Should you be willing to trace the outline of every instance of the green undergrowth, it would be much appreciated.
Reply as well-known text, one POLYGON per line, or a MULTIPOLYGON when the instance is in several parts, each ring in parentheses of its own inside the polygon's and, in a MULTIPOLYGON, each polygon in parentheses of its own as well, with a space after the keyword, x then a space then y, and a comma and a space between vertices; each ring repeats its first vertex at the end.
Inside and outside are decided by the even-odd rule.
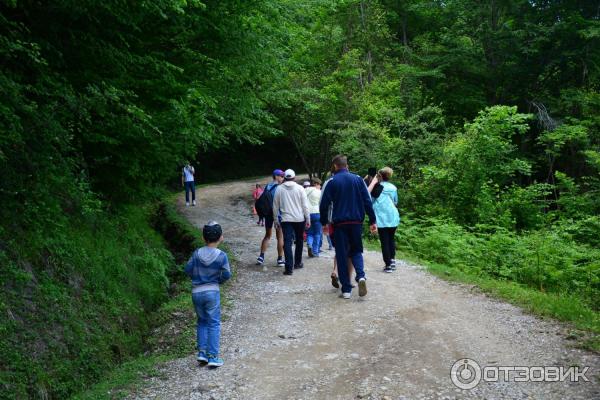
POLYGON ((145 349, 144 336, 150 328, 150 313, 168 299, 169 275, 173 268, 174 262, 161 237, 148 224, 153 207, 130 206, 113 212, 98 211, 85 217, 74 219, 56 217, 53 225, 38 231, 32 229, 21 235, 10 237, 4 234, 0 254, 0 276, 2 295, 0 302, 0 378, 0 399, 63 399, 97 381, 116 366, 127 361, 145 349))
MULTIPOLYGON (((153 223, 157 231, 163 235, 169 248, 177 261, 176 273, 170 287, 171 297, 155 312, 150 315, 151 332, 146 341, 146 352, 112 370, 104 379, 87 390, 72 397, 73 400, 117 399, 134 394, 143 389, 144 380, 153 377, 161 377, 160 366, 170 360, 187 356, 195 352, 196 342, 196 318, 191 300, 189 279, 183 274, 183 266, 194 249, 205 244, 201 241, 201 232, 178 213, 174 203, 174 197, 169 197, 158 206, 153 223)), ((221 249, 227 252, 232 266, 232 279, 221 288, 221 305, 225 311, 222 315, 223 320, 227 319, 226 308, 231 305, 231 298, 228 289, 236 274, 235 261, 227 246, 223 245, 221 249)))
MULTIPOLYGON (((170 197, 164 201, 147 205, 124 206, 111 211, 97 209, 75 216, 54 212, 51 222, 40 224, 26 231, 16 231, 10 236, 0 228, 0 349, 0 399, 66 399, 79 392, 74 398, 114 398, 145 376, 155 373, 154 366, 170 358, 192 353, 194 349, 194 316, 189 293, 189 282, 182 272, 182 265, 195 248, 202 245, 199 232, 177 213, 170 197)), ((223 304, 229 304, 224 293, 223 304)))
MULTIPOLYGON (((573 329, 569 337, 577 340, 577 345, 600 352, 600 304, 598 304, 600 275, 600 252, 592 247, 576 242, 568 233, 557 228, 541 232, 531 232, 518 235, 514 233, 499 230, 482 233, 468 230, 449 221, 430 220, 418 221, 405 218, 398 229, 396 239, 399 254, 397 258, 405 258, 425 266, 433 274, 447 280, 475 285, 486 293, 517 305, 528 312, 570 323, 573 329)), ((374 249, 380 249, 377 241, 370 239, 368 246, 374 249)))

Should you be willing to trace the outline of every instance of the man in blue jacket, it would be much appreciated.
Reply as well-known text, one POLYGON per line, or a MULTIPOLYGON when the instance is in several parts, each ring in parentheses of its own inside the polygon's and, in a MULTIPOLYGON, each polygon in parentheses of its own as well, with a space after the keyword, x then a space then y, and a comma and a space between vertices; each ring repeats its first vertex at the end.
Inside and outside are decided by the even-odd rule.
POLYGON ((359 297, 367 294, 366 280, 364 270, 362 238, 362 224, 366 213, 369 218, 370 230, 373 234, 377 232, 376 217, 374 213, 371 199, 366 186, 362 178, 348 171, 347 156, 339 155, 332 160, 334 175, 323 191, 320 206, 320 217, 322 225, 333 224, 334 228, 334 238, 339 278, 342 284, 342 297, 348 300, 351 296, 352 286, 347 268, 347 257, 351 258, 355 269, 359 290, 359 297), (328 211, 331 206, 331 221, 328 220, 328 211))

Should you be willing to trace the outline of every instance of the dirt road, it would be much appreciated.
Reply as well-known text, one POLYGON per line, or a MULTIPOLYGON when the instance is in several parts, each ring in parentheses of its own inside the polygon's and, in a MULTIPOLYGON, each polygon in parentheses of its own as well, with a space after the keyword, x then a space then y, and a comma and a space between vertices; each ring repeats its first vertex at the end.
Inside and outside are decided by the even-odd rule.
POLYGON ((542 320, 523 313, 520 309, 490 298, 467 286, 451 284, 430 275, 421 268, 401 262, 394 274, 383 274, 381 255, 375 252, 365 252, 369 294, 360 299, 355 292, 351 300, 342 300, 329 282, 333 252, 324 251, 321 258, 304 259, 305 268, 287 277, 275 266, 274 239, 266 257, 267 272, 254 265, 264 228, 258 227, 251 218, 249 200, 254 181, 220 184, 198 190, 199 207, 181 207, 183 214, 198 227, 213 218, 223 225, 227 243, 239 260, 237 280, 232 290, 234 302, 222 324, 222 354, 226 365, 216 371, 198 367, 192 348, 189 357, 173 361, 162 367, 164 377, 149 379, 145 388, 137 392, 136 398, 168 399, 398 399, 482 398, 495 399, 600 399, 600 360, 597 355, 573 348, 563 334, 565 328, 558 323, 542 320), (466 357, 476 360, 481 366, 589 366, 586 376, 590 381, 576 383, 502 382, 482 382, 472 390, 459 390, 449 378, 453 362, 466 357))

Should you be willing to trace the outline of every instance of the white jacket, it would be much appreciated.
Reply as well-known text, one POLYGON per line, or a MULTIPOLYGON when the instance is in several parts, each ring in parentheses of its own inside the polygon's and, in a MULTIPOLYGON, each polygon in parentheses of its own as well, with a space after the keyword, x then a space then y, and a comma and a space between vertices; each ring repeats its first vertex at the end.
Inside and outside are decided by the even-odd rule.
POLYGON ((274 220, 277 221, 278 215, 281 214, 281 222, 301 222, 310 221, 310 215, 308 205, 308 200, 304 188, 300 185, 293 181, 286 181, 278 187, 278 189, 275 194, 273 208, 274 220))
POLYGON ((309 213, 312 214, 319 214, 320 210, 319 209, 320 200, 321 196, 321 190, 316 188, 317 187, 309 187, 305 189, 307 195, 309 206, 309 213))

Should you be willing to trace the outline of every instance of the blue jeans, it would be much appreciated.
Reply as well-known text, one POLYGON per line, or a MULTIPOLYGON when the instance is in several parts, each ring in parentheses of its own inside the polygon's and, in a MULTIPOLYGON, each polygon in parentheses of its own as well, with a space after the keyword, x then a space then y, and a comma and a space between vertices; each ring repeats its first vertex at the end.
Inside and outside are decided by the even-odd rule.
POLYGON ((314 213, 310 214, 311 222, 311 226, 307 234, 307 246, 312 249, 314 255, 318 256, 320 251, 320 247, 322 243, 322 226, 320 222, 320 213, 314 213))
POLYGON ((281 223, 284 239, 285 270, 289 272, 293 272, 293 267, 302 263, 303 238, 305 223, 303 222, 283 222, 281 223), (292 252, 292 246, 295 238, 297 238, 294 252, 292 252))
POLYGON ((199 351, 205 351, 208 356, 218 357, 219 353, 220 327, 220 292, 217 290, 211 290, 209 291, 192 293, 192 298, 197 317, 197 345, 199 351))
POLYGON ((191 190, 192 200, 193 201, 195 201, 195 182, 193 181, 188 181, 186 182, 185 183, 185 193, 186 203, 188 203, 190 202, 189 198, 189 194, 191 190))
POLYGON ((352 287, 348 273, 347 258, 351 258, 353 263, 356 274, 356 281, 365 277, 362 251, 363 253, 362 238, 362 224, 350 224, 346 225, 335 225, 334 236, 336 253, 336 257, 338 268, 338 276, 342 285, 342 293, 351 293, 352 287))

